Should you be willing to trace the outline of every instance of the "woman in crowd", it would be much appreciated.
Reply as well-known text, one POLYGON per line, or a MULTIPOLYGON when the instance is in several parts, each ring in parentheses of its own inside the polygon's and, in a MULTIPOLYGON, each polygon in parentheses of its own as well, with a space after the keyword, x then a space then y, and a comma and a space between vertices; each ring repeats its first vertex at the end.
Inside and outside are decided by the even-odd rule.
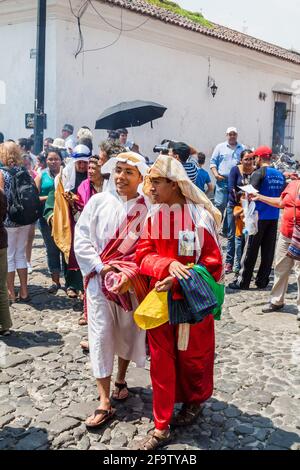
MULTIPOLYGON (((35 223, 31 224, 28 237, 26 249, 26 254, 27 264, 28 274, 32 273, 31 259, 32 255, 32 251, 33 243, 35 235, 35 223)), ((35 179, 37 175, 33 161, 32 157, 27 153, 26 153, 22 155, 24 166, 27 170, 32 178, 35 179)))
MULTIPOLYGON (((235 218, 233 213, 235 205, 237 204, 237 195, 240 190, 239 187, 249 184, 251 175, 254 170, 254 156, 250 155, 252 151, 246 148, 241 154, 240 164, 232 168, 230 172, 228 181, 229 199, 227 209, 228 231, 227 256, 226 255, 225 273, 228 274, 233 271, 237 273, 240 269, 240 258, 235 256, 237 247, 235 242, 236 228, 235 218)), ((241 251, 238 245, 238 251, 241 255, 241 251)))
POLYGON ((10 316, 9 307, 7 287, 7 234, 6 230, 4 226, 4 221, 6 217, 7 205, 7 201, 3 191, 0 188, 0 336, 8 336, 10 333, 9 329, 11 328, 12 324, 10 316))
POLYGON ((101 167, 112 157, 124 152, 126 152, 126 148, 120 145, 120 144, 113 141, 104 141, 100 143, 99 148, 99 164, 101 167))
POLYGON ((64 196, 67 201, 69 206, 68 222, 71 232, 71 242, 68 265, 65 272, 67 293, 68 297, 73 298, 82 297, 83 287, 83 278, 74 254, 74 233, 75 225, 80 214, 76 206, 76 202, 78 199, 77 192, 80 185, 83 181, 87 179, 88 162, 92 152, 86 145, 79 144, 74 148, 72 158, 68 163, 62 172, 62 183, 64 192, 64 196))
POLYGON ((78 188, 77 192, 78 200, 76 201, 76 205, 79 211, 81 212, 91 197, 96 194, 102 192, 105 186, 105 180, 101 173, 101 168, 99 164, 99 156, 91 156, 88 163, 88 178, 82 182, 78 188))
MULTIPOLYGON (((48 267, 53 283, 49 290, 49 293, 56 294, 57 290, 61 288, 60 279, 60 273, 64 267, 62 255, 59 249, 56 245, 51 235, 52 228, 47 222, 45 218, 41 217, 39 220, 39 226, 46 248, 48 267)), ((40 194, 40 199, 44 206, 50 193, 54 191, 54 184, 55 178, 59 173, 61 168, 62 160, 60 149, 52 147, 49 147, 45 153, 47 167, 45 171, 44 171, 36 177, 35 182, 40 194)))
MULTIPOLYGON (((46 151, 42 152, 37 156, 37 164, 35 169, 37 174, 38 175, 40 175, 47 167, 47 165, 46 158, 47 160, 46 151)), ((48 146, 47 149, 49 148, 48 146)))
POLYGON ((252 197, 253 200, 265 203, 271 206, 283 209, 283 213, 279 238, 277 243, 275 269, 275 277, 270 300, 270 304, 263 308, 263 312, 266 313, 281 310, 284 306, 284 299, 288 287, 289 277, 293 268, 296 276, 298 288, 297 306, 298 310, 297 318, 300 322, 300 262, 287 255, 292 241, 293 233, 295 225, 300 226, 300 180, 295 180, 289 183, 279 198, 273 198, 258 194, 252 197))
MULTIPOLYGON (((10 303, 16 301, 15 286, 15 272, 17 271, 20 281, 19 302, 26 302, 30 301, 28 290, 27 278, 28 274, 27 270, 26 249, 27 242, 31 225, 21 226, 10 220, 9 216, 7 216, 4 224, 7 230, 8 238, 8 252, 7 250, 8 265, 7 284, 10 303)), ((17 170, 21 170, 23 166, 22 152, 19 146, 11 142, 6 142, 0 145, 0 161, 3 166, 0 170, 0 187, 4 192, 8 200, 10 195, 12 177, 9 171, 5 170, 5 167, 17 170)))

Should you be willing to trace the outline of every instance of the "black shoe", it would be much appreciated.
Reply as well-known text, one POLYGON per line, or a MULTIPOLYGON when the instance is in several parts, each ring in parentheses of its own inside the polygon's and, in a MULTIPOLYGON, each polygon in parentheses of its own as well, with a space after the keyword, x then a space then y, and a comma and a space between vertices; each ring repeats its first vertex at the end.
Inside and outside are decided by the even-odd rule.
POLYGON ((259 289, 266 289, 268 287, 269 283, 269 281, 267 284, 263 284, 265 285, 255 282, 256 287, 259 289))
POLYGON ((28 295, 26 298, 20 297, 19 296, 16 300, 17 303, 24 303, 26 304, 31 302, 32 298, 28 295))
POLYGON ((271 303, 266 306, 262 308, 262 312, 265 313, 269 313, 282 310, 284 306, 284 304, 278 306, 271 303))
POLYGON ((82 300, 78 300, 73 306, 73 311, 76 312, 83 312, 84 310, 84 302, 82 300))
POLYGON ((229 289, 234 290, 248 290, 249 288, 250 287, 246 287, 240 284, 240 283, 236 281, 231 283, 228 286, 229 289))

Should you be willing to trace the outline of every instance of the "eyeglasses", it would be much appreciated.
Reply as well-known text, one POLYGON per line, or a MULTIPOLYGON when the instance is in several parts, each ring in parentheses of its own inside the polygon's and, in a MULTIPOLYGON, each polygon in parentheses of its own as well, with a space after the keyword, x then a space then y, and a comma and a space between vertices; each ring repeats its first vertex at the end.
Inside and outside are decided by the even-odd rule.
POLYGON ((254 161, 256 159, 254 157, 248 157, 250 158, 245 158, 242 160, 246 162, 250 161, 254 161))

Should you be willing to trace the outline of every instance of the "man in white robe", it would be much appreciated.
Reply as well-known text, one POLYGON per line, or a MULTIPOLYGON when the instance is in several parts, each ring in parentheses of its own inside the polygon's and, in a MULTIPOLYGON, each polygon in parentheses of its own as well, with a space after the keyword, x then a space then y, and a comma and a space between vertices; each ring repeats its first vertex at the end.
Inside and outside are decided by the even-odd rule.
POLYGON ((102 173, 111 173, 116 188, 115 192, 105 192, 95 195, 86 205, 76 226, 75 233, 75 254, 82 273, 86 280, 86 294, 88 318, 88 335, 92 368, 97 384, 100 400, 100 407, 86 421, 87 428, 94 428, 99 427, 112 418, 115 412, 111 405, 110 398, 110 385, 113 368, 114 356, 118 355, 118 369, 113 396, 115 400, 123 400, 127 398, 128 394, 125 378, 127 369, 130 361, 134 361, 138 367, 143 367, 145 360, 145 332, 138 328, 133 319, 133 313, 138 304, 135 277, 131 278, 126 270, 126 263, 136 266, 133 262, 128 262, 140 235, 134 231, 138 224, 131 225, 131 232, 121 242, 122 236, 115 236, 121 228, 128 227, 128 219, 132 220, 138 211, 137 221, 142 226, 147 210, 144 199, 138 193, 138 187, 142 182, 147 170, 143 157, 128 151, 109 161, 102 168, 102 173), (104 291, 104 279, 108 273, 116 271, 114 263, 114 255, 118 263, 126 262, 121 274, 121 281, 114 290, 114 294, 121 295, 128 293, 131 303, 132 311, 125 311, 120 305, 108 299, 104 291), (101 254, 109 260, 108 262, 101 258, 101 254), (106 255, 111 247, 110 257, 106 255), (113 238, 118 239, 115 245, 113 238))

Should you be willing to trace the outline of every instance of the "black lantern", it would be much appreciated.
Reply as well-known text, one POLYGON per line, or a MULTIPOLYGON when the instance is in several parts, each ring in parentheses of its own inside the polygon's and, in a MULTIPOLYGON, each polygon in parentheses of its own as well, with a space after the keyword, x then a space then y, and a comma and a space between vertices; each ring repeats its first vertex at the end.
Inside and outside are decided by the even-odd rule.
POLYGON ((213 97, 215 97, 217 92, 218 88, 215 83, 215 80, 210 88, 211 90, 211 92, 213 97))

